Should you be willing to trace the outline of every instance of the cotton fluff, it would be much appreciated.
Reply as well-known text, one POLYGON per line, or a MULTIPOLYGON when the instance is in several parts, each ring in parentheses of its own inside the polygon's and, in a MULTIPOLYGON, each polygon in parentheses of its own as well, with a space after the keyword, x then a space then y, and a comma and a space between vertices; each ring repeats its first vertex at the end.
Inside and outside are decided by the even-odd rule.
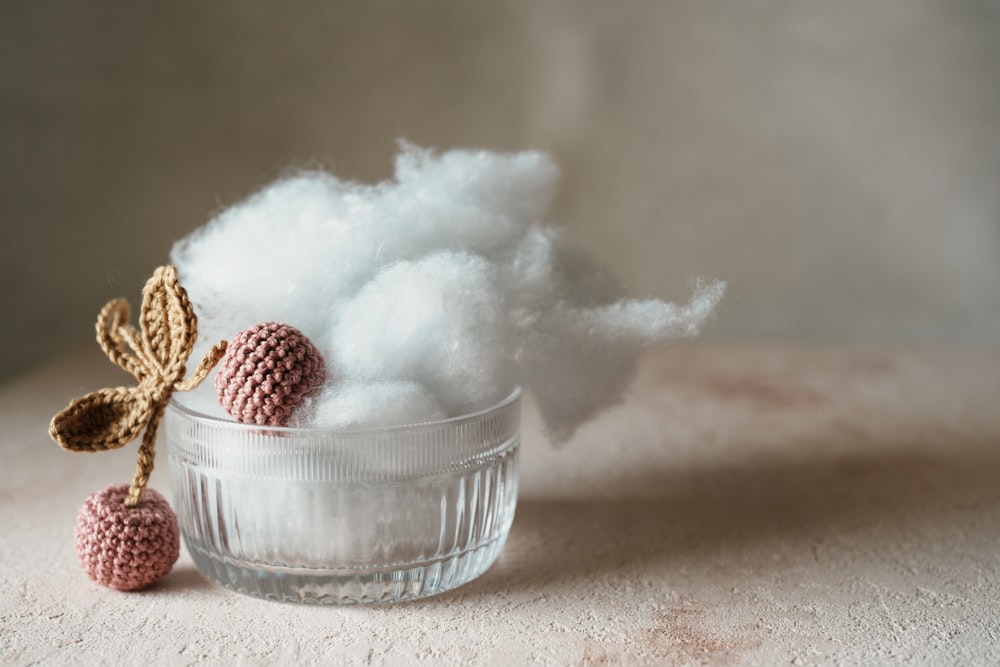
POLYGON ((434 398, 424 386, 416 382, 404 381, 382 381, 369 383, 350 382, 337 384, 327 388, 315 399, 307 399, 308 403, 303 408, 300 419, 294 425, 344 429, 378 427, 389 427, 402 424, 412 424, 443 419, 448 415, 436 402, 434 398))
POLYGON ((483 402, 504 395, 514 381, 507 369, 505 344, 506 336, 502 297, 494 283, 490 263, 482 257, 465 252, 441 251, 415 261, 403 260, 385 269, 342 306, 332 330, 329 347, 333 364, 348 376, 366 381, 388 380, 411 381, 433 388, 437 400, 449 415, 461 414, 483 407, 483 402))
MULTIPOLYGON (((510 154, 462 150, 439 153, 403 144, 392 181, 369 185, 340 180, 325 172, 308 172, 282 179, 229 209, 173 247, 172 258, 200 317, 201 347, 260 321, 281 321, 298 328, 314 342, 332 368, 330 383, 295 416, 299 425, 351 427, 382 426, 454 416, 490 405, 519 383, 534 394, 553 440, 565 440, 586 420, 620 399, 635 371, 638 355, 644 348, 677 337, 694 337, 721 298, 725 284, 698 285, 687 305, 627 298, 615 281, 590 258, 573 249, 557 228, 544 225, 559 173, 549 157, 536 151, 510 154)), ((192 399, 200 410, 206 401, 196 395, 192 399)))

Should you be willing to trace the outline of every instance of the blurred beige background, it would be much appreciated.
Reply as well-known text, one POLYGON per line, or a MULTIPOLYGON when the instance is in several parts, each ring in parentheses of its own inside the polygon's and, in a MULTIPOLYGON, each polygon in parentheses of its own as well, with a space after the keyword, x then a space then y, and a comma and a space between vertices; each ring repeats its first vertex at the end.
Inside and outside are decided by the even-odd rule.
POLYGON ((635 294, 684 299, 694 276, 726 278, 732 288, 706 340, 828 343, 1000 343, 1000 2, 901 0, 812 3, 770 0, 765 2, 541 2, 211 3, 7 2, 0 6, 0 208, 4 324, 0 329, 0 380, 91 337, 96 311, 109 297, 127 296, 134 301, 152 268, 166 260, 171 244, 219 210, 292 167, 323 165, 343 176, 369 181, 388 177, 397 137, 436 147, 538 148, 551 151, 564 169, 563 189, 552 220, 605 262, 635 294))

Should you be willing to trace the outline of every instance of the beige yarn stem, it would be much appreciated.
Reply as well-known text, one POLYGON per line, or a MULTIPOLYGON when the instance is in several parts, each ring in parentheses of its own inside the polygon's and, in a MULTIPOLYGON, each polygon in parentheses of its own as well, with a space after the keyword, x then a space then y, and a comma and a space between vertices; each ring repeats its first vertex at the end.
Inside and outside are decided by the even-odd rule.
POLYGON ((127 507, 135 507, 141 502, 152 471, 155 463, 155 452, 156 436, 159 423, 163 415, 166 405, 166 400, 155 406, 148 423, 138 452, 136 470, 128 495, 124 502, 127 507))

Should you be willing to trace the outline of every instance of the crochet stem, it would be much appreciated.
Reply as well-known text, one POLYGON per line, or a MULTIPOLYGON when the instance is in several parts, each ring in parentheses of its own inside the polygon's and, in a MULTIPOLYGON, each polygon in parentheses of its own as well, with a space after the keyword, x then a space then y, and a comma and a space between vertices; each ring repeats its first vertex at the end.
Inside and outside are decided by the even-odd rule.
POLYGON ((166 398, 156 403, 148 423, 138 452, 136 472, 124 503, 125 507, 134 507, 141 503, 149 478, 154 467, 156 437, 159 423, 162 417, 169 398, 169 393, 166 398))

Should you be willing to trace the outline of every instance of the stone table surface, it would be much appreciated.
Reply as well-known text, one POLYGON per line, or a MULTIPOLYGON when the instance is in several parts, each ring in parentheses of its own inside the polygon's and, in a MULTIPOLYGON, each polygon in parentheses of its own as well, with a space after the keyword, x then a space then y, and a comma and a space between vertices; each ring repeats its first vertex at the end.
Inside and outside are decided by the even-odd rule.
MULTIPOLYGON (((557 449, 546 443, 531 402, 525 407, 519 507, 507 545, 498 563, 477 581, 440 596, 400 605, 339 608, 300 606, 263 601, 229 592, 202 579, 185 551, 167 579, 141 594, 111 591, 89 581, 79 568, 72 546, 73 519, 86 494, 131 479, 136 445, 99 455, 65 453, 46 436, 47 423, 71 398, 103 386, 128 383, 93 346, 49 365, 0 389, 0 662, 5 664, 194 663, 455 664, 1000 664, 1000 348, 827 348, 681 345, 649 353, 628 396, 557 449)), ((150 485, 169 492, 164 462, 150 485)))

